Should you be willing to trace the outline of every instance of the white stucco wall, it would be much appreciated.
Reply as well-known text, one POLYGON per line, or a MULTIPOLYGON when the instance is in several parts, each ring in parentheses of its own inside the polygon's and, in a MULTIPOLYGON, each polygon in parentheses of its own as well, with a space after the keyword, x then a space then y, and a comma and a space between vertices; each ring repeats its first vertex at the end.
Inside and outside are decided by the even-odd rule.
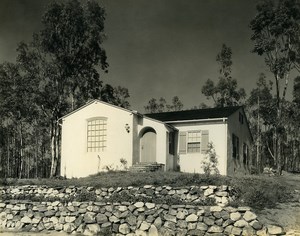
POLYGON ((168 145, 166 145, 167 135, 168 129, 165 124, 162 123, 158 121, 156 121, 146 117, 143 117, 141 121, 138 125, 138 134, 140 134, 143 129, 147 127, 153 128, 156 132, 156 162, 165 165, 165 170, 169 169, 169 166, 167 165, 167 161, 168 145))
MULTIPOLYGON (((170 123, 179 130, 179 132, 185 131, 209 130, 209 142, 212 142, 215 148, 216 153, 218 157, 218 167, 220 174, 225 175, 227 174, 227 127, 226 120, 222 121, 216 122, 204 122, 182 123, 170 123)), ((206 154, 198 153, 189 153, 181 154, 177 152, 177 156, 179 160, 180 170, 184 172, 195 173, 204 173, 201 167, 201 162, 204 158, 206 154)), ((179 141, 177 149, 179 151, 179 141)))
POLYGON ((133 117, 132 112, 100 102, 95 101, 91 104, 82 108, 66 117, 62 121, 62 151, 61 174, 69 178, 74 177, 84 177, 104 170, 103 167, 110 165, 115 169, 121 167, 120 159, 123 158, 127 160, 129 167, 132 163, 132 136, 133 134, 132 129, 133 117), (107 117, 107 147, 105 151, 97 152, 87 152, 87 120, 94 117, 107 117), (128 133, 125 128, 126 123, 130 128, 130 132, 128 133))

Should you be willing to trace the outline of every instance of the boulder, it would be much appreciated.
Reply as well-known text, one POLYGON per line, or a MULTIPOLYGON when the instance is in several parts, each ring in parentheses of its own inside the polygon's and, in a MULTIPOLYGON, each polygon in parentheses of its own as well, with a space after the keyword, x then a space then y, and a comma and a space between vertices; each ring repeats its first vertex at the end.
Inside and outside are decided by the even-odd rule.
POLYGON ((243 228, 243 227, 248 226, 248 222, 242 219, 237 221, 234 223, 235 228, 236 227, 243 228))
POLYGON ((250 211, 246 211, 243 216, 244 219, 248 222, 250 222, 256 219, 257 218, 256 214, 255 214, 250 211))
POLYGON ((21 218, 21 223, 28 224, 32 223, 31 217, 30 219, 28 216, 23 216, 25 217, 21 218))
POLYGON ((176 221, 176 216, 171 215, 167 214, 164 214, 163 216, 166 221, 170 221, 176 223, 177 219, 176 221))
POLYGON ((231 235, 241 235, 242 231, 242 229, 238 227, 233 227, 231 231, 231 235))
POLYGON ((144 203, 142 202, 136 202, 134 205, 135 207, 140 208, 144 206, 144 203))
POLYGON ((155 225, 152 224, 149 229, 149 231, 148 229, 149 235, 154 236, 159 236, 158 231, 158 230, 155 225))
POLYGON ((251 223, 250 221, 250 226, 254 228, 255 230, 259 230, 262 229, 262 225, 259 221, 255 220, 254 219, 251 223))
POLYGON ((230 218, 232 221, 236 221, 240 219, 241 218, 241 214, 238 212, 234 212, 230 214, 230 218))
POLYGON ((100 226, 97 224, 87 224, 86 227, 90 232, 94 235, 98 234, 100 231, 100 226))
POLYGON ((219 226, 215 225, 214 225, 210 227, 207 232, 210 233, 222 233, 223 232, 223 228, 219 226))
POLYGON ((149 229, 151 225, 151 224, 145 221, 143 221, 140 226, 139 229, 145 231, 149 229))
POLYGON ((198 216, 194 214, 191 214, 187 216, 185 220, 188 222, 196 222, 198 220, 198 216))
POLYGON ((96 214, 92 212, 88 212, 84 214, 84 219, 83 219, 85 223, 96 223, 95 214, 96 216, 96 214))
POLYGON ((273 225, 267 225, 267 231, 269 234, 276 235, 280 235, 284 234, 284 231, 282 227, 281 226, 273 225))
POLYGON ((74 224, 72 223, 66 223, 65 225, 64 223, 63 230, 68 233, 72 233, 76 228, 74 224))
POLYGON ((99 214, 96 215, 96 220, 98 224, 102 224, 103 223, 108 222, 108 219, 106 215, 104 214, 99 213, 99 214))

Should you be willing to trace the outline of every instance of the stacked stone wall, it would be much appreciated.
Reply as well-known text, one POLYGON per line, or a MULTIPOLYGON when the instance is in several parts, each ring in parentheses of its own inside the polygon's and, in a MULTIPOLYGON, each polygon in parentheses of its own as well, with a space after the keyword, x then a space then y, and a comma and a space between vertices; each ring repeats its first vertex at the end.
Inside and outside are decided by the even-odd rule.
POLYGON ((35 200, 45 199, 50 201, 61 200, 86 200, 83 198, 94 198, 95 201, 107 201, 112 198, 124 195, 128 197, 141 198, 151 202, 158 199, 169 198, 187 203, 200 204, 206 200, 214 200, 217 205, 225 206, 234 199, 234 190, 229 186, 224 185, 220 186, 208 185, 210 186, 199 186, 179 187, 146 185, 142 187, 135 187, 131 186, 127 187, 107 188, 79 187, 70 186, 68 187, 58 187, 36 186, 29 186, 9 186, 0 188, 0 192, 8 199, 30 199, 35 200))
MULTIPOLYGON (((191 193, 192 189, 196 194, 203 193, 208 190, 214 193, 206 196, 217 196, 219 192, 226 192, 225 187, 207 186, 200 188, 204 191, 196 191, 194 187, 180 188, 145 186, 142 188, 117 188, 105 189, 81 188, 70 187, 61 189, 27 186, 22 187, 6 187, 1 189, 2 200, 0 200, 0 227, 4 230, 9 230, 35 232, 51 231, 85 235, 203 235, 276 235, 283 234, 282 228, 277 226, 270 226, 266 227, 261 224, 257 218, 256 214, 248 207, 241 207, 235 208, 223 205, 203 206, 190 204, 198 198, 186 197, 196 195, 191 193), (190 203, 180 204, 167 204, 143 201, 134 202, 124 201, 117 202, 101 201, 96 200, 94 201, 67 201, 72 194, 76 194, 84 189, 93 192, 98 196, 105 197, 101 200, 109 200, 115 191, 141 191, 141 194, 151 195, 147 190, 151 190, 152 197, 155 198, 159 192, 162 196, 178 194, 180 197, 185 191, 186 199, 194 199, 190 203), (22 196, 22 194, 27 194, 27 196, 36 196, 33 194, 40 194, 44 197, 44 201, 38 202, 34 202, 29 199, 25 200, 19 200, 16 196, 22 196), (63 200, 55 200, 56 194, 60 196, 63 200)), ((227 190, 231 189, 226 187, 227 190)))

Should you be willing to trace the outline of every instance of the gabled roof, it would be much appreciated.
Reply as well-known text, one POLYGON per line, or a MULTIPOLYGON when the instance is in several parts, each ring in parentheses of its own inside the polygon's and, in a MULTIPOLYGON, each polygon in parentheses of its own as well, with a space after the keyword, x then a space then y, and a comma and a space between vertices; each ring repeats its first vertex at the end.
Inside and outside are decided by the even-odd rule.
POLYGON ((172 112, 154 113, 149 114, 145 114, 145 116, 164 122, 178 121, 191 120, 212 119, 217 118, 224 118, 228 117, 235 112, 241 108, 241 106, 233 106, 233 107, 211 108, 205 109, 189 110, 172 112))
POLYGON ((63 119, 73 114, 94 103, 101 103, 115 108, 120 109, 124 111, 132 113, 136 113, 136 111, 135 111, 121 107, 105 102, 97 99, 92 99, 94 100, 91 100, 86 103, 80 107, 63 116, 58 119, 59 120, 63 119))

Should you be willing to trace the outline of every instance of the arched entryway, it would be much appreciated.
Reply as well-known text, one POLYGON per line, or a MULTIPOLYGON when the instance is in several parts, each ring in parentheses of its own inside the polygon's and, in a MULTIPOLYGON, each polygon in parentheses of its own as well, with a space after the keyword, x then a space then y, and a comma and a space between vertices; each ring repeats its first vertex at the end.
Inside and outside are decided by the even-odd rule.
POLYGON ((148 163, 152 162, 156 162, 156 132, 153 128, 149 127, 145 127, 140 133, 140 162, 144 162, 148 163))

